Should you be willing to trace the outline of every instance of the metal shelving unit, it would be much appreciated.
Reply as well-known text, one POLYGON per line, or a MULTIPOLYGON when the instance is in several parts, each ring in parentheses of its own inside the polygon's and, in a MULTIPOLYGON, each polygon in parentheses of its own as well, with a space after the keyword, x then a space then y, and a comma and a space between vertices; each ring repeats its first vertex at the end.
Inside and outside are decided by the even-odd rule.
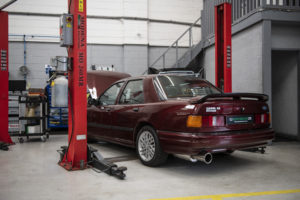
POLYGON ((46 98, 42 96, 36 96, 20 95, 18 100, 19 106, 19 117, 18 115, 19 123, 19 131, 16 133, 12 133, 9 135, 18 137, 19 142, 23 144, 24 140, 23 137, 25 137, 28 139, 31 137, 39 136, 44 143, 48 137, 49 139, 49 135, 46 129, 46 111, 45 113, 46 107, 46 98), (20 108, 20 104, 26 104, 26 108, 29 105, 35 104, 35 105, 39 104, 39 116, 21 116, 20 108), (29 127, 34 125, 37 126, 37 124, 40 128, 39 132, 29 133, 29 127), (26 121, 24 130, 22 127, 23 126, 22 121, 26 121))
POLYGON ((8 129, 9 133, 11 136, 19 133, 20 124, 19 121, 19 115, 20 111, 18 99, 19 99, 20 92, 18 93, 10 92, 9 95, 9 112, 8 117, 9 121, 9 125, 8 129))

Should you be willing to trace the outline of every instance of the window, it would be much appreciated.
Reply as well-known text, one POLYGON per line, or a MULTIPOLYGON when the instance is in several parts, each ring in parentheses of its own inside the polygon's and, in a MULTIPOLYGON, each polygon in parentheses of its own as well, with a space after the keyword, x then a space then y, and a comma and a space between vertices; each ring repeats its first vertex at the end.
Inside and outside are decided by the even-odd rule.
POLYGON ((136 80, 132 81, 129 81, 124 90, 121 96, 120 103, 121 104, 139 104, 144 103, 143 83, 143 80, 136 80))
POLYGON ((217 94, 221 93, 218 89, 204 81, 196 77, 188 76, 180 76, 164 75, 166 76, 161 75, 163 76, 158 76, 159 84, 167 96, 167 98, 191 97, 200 96, 205 96, 211 94, 217 94))
POLYGON ((124 83, 125 82, 119 82, 121 83, 117 83, 112 86, 107 90, 106 91, 100 98, 101 99, 99 99, 103 106, 104 105, 114 105, 118 95, 121 88, 124 83))

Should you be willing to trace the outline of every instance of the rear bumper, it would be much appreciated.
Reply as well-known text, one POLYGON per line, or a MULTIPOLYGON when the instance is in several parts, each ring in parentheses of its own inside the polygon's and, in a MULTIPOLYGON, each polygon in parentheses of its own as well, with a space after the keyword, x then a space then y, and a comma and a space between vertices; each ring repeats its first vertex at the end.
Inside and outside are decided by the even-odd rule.
POLYGON ((157 131, 160 142, 162 147, 165 152, 170 153, 188 155, 195 155, 202 151, 206 151, 214 153, 218 151, 235 150, 251 148, 265 146, 274 139, 274 130, 269 128, 270 129, 260 129, 243 131, 239 131, 216 133, 183 133, 177 132, 157 131))

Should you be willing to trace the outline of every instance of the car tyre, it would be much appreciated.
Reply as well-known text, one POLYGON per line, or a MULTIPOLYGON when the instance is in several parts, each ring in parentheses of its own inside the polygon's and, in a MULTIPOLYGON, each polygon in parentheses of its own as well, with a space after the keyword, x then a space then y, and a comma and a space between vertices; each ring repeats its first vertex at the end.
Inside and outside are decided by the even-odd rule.
POLYGON ((168 154, 163 151, 160 145, 160 143, 155 130, 150 126, 145 126, 140 129, 140 130, 137 136, 136 145, 136 150, 139 158, 144 165, 154 167, 154 166, 158 166, 166 162, 168 155, 168 154))

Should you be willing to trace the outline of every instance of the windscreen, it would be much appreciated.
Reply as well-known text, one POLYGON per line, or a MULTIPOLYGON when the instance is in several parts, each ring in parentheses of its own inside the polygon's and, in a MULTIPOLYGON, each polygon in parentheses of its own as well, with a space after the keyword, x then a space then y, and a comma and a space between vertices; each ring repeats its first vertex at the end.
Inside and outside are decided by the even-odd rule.
POLYGON ((212 85, 205 81, 193 76, 183 76, 161 75, 163 76, 158 76, 157 78, 160 84, 159 84, 165 93, 168 98, 186 98, 200 96, 205 96, 211 94, 220 94, 221 92, 216 88, 212 85))

